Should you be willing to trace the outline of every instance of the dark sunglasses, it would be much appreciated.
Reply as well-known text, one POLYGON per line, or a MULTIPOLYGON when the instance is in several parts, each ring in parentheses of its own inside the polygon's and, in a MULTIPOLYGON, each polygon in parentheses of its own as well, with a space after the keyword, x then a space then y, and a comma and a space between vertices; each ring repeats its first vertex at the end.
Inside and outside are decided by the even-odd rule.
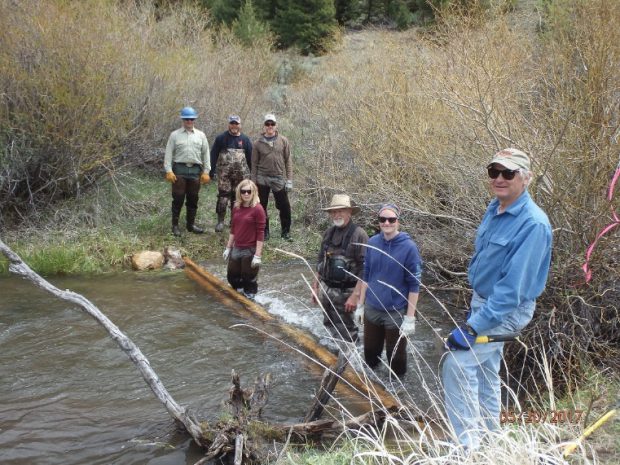
POLYGON ((519 171, 518 169, 516 170, 511 170, 507 169, 501 170, 491 167, 487 168, 488 176, 492 179, 496 179, 499 177, 500 173, 504 179, 507 180, 512 180, 519 171))
POLYGON ((391 224, 394 224, 397 220, 399 218, 393 217, 387 217, 379 216, 379 223, 383 223, 388 222, 391 224))
POLYGON ((195 118, 183 118, 184 121, 195 121, 195 118))
POLYGON ((266 126, 276 126, 276 123, 272 122, 267 122, 263 124, 266 126))
POLYGON ((248 190, 244 189, 240 189, 240 193, 243 194, 251 194, 252 192, 252 190, 250 189, 248 190))

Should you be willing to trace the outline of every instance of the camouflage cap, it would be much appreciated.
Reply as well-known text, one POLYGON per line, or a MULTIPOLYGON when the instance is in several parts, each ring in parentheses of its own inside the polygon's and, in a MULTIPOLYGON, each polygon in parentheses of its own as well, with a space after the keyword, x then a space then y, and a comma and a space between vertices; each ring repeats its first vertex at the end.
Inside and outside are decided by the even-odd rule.
POLYGON ((235 122, 240 124, 241 122, 240 116, 236 115, 230 115, 228 118, 228 122, 231 123, 235 122))
POLYGON ((530 171, 530 159, 525 153, 517 149, 511 148, 507 148, 496 153, 487 167, 487 168, 496 163, 501 165, 510 170, 524 169, 530 171))

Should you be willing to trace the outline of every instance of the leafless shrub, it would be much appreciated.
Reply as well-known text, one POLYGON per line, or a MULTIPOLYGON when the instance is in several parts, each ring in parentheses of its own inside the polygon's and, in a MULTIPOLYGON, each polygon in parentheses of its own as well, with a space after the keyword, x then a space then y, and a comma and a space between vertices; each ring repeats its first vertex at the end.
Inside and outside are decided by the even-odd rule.
MULTIPOLYGON (((529 191, 550 217, 555 233, 554 257, 549 286, 539 303, 536 324, 527 332, 528 342, 538 350, 552 350, 554 374, 565 373, 560 385, 578 376, 583 355, 602 356, 617 366, 620 335, 618 319, 618 233, 600 241, 592 260, 595 279, 585 287, 580 269, 586 247, 610 220, 610 209, 618 206, 617 196, 610 206, 604 193, 618 161, 620 32, 617 27, 620 13, 612 1, 570 2, 558 0, 539 16, 520 13, 499 16, 492 20, 447 17, 432 34, 371 32, 350 35, 341 53, 326 58, 311 78, 317 83, 313 88, 300 81, 288 100, 307 139, 302 161, 310 191, 323 205, 332 191, 346 191, 369 207, 384 200, 396 201, 404 205, 406 227, 418 240, 424 259, 437 278, 454 281, 454 276, 441 270, 461 271, 468 262, 476 227, 490 197, 485 188, 484 168, 494 151, 511 146, 525 150, 532 157, 535 179, 529 191), (540 344, 539 334, 546 334, 545 344, 540 344)), ((516 350, 509 353, 515 363, 526 356, 516 350)))
POLYGON ((207 15, 188 4, 176 4, 167 11, 156 11, 151 2, 74 2, 27 0, 20 2, 0 0, 0 80, 3 90, 0 96, 0 136, 3 148, 0 154, 0 206, 5 217, 11 210, 23 216, 28 210, 62 197, 80 195, 87 186, 125 166, 161 163, 161 149, 169 133, 178 123, 178 110, 185 105, 195 106, 201 114, 200 127, 210 135, 222 127, 225 115, 233 111, 247 117, 261 111, 262 92, 274 73, 268 47, 245 48, 223 33, 215 37, 207 15))

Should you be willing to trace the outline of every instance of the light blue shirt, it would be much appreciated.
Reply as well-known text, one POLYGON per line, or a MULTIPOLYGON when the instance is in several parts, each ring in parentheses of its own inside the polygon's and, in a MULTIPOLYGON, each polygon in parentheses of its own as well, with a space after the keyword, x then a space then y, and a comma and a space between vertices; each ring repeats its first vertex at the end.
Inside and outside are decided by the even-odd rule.
POLYGON ((468 273, 469 282, 474 291, 487 300, 481 310, 472 315, 468 321, 469 325, 479 333, 494 327, 501 323, 506 316, 515 311, 523 302, 534 301, 544 290, 550 265, 552 242, 552 230, 547 216, 534 202, 526 190, 503 213, 498 213, 499 201, 495 198, 490 204, 478 229, 475 244, 475 251, 469 266, 468 273))

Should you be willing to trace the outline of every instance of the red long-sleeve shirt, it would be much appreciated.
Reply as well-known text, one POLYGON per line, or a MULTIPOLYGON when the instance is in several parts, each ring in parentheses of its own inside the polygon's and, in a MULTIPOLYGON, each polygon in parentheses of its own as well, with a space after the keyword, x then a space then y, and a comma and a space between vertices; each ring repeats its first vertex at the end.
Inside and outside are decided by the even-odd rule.
POLYGON ((266 216, 263 208, 260 203, 253 207, 235 207, 233 210, 231 232, 234 236, 234 247, 241 248, 255 247, 257 241, 264 241, 264 233, 266 222, 266 216))

